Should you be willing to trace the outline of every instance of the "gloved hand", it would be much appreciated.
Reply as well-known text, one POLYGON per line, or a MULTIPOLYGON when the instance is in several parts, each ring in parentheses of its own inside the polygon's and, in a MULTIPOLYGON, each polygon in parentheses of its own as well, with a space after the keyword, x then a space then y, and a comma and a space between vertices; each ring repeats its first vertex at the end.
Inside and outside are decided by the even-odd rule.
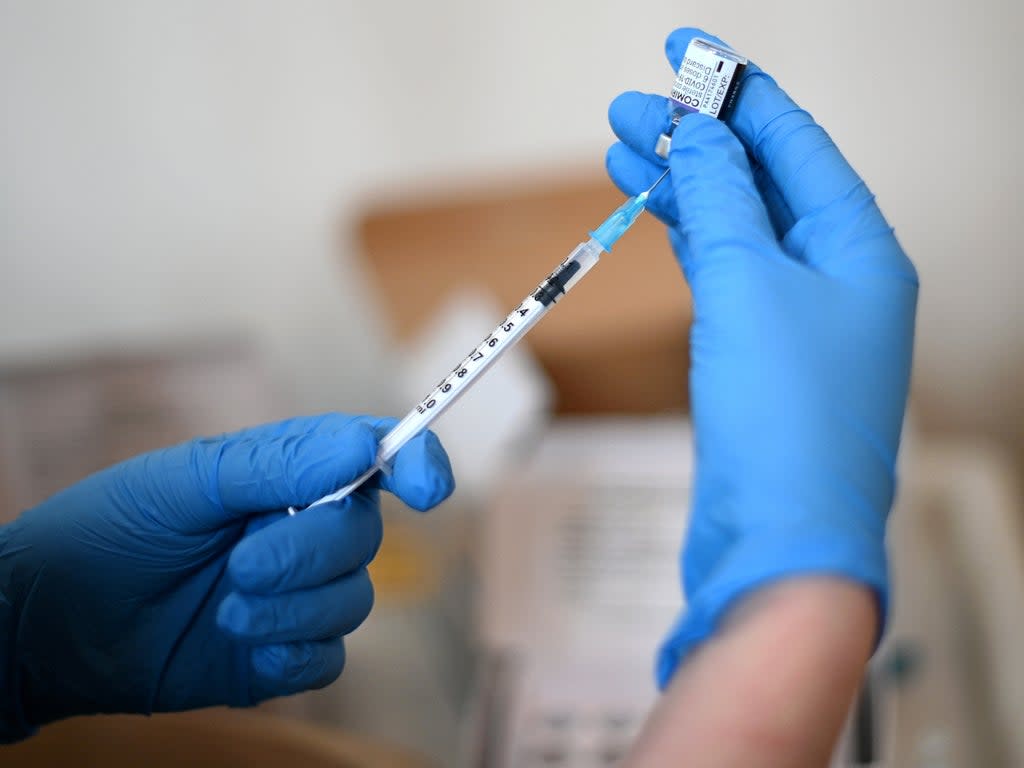
MULTIPOLYGON (((764 73, 750 65, 729 125, 702 115, 686 115, 674 133, 669 160, 670 176, 652 195, 651 208, 665 223, 693 295, 695 318, 691 333, 691 406, 696 448, 696 470, 691 519, 681 561, 687 608, 663 646, 657 667, 660 684, 665 685, 682 657, 714 632, 742 596, 773 581, 806 574, 832 575, 864 584, 876 593, 883 619, 888 594, 884 531, 894 492, 896 458, 909 383, 918 281, 915 270, 876 205, 872 194, 844 159, 827 134, 764 73)), ((610 148, 606 163, 612 179, 630 196, 647 188, 665 168, 654 152, 657 136, 668 128, 666 97, 626 92, 610 106, 610 123, 621 141, 610 148)), ((682 28, 668 38, 666 51, 675 71, 691 38, 706 33, 682 28)))
MULTIPOLYGON (((383 536, 377 488, 367 485, 343 501, 315 507, 290 518, 284 510, 290 504, 306 504, 349 482, 372 465, 378 440, 394 420, 328 415, 292 420, 189 443, 143 455, 93 475, 27 512, 0 532, 0 741, 20 738, 39 725, 79 713, 168 711, 222 704, 241 706, 327 684, 340 674, 345 658, 341 636, 354 630, 368 614, 374 597, 366 569, 383 536)), ((425 432, 397 455, 393 473, 377 483, 421 511, 442 502, 454 488, 448 457, 435 436, 425 432)))

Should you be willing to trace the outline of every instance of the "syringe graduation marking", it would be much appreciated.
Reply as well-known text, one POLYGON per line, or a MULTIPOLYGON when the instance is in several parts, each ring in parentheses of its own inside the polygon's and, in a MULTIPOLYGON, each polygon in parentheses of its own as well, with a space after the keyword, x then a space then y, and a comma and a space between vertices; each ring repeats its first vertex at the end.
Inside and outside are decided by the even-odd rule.
MULTIPOLYGON (((577 283, 599 260, 601 253, 608 251, 643 211, 651 191, 667 176, 667 170, 648 190, 626 201, 593 232, 589 240, 578 245, 507 317, 380 441, 374 465, 348 485, 313 502, 310 506, 341 500, 378 471, 388 472, 392 461, 402 446, 425 429, 468 388, 470 384, 545 315, 557 301, 577 283)), ((297 512, 296 507, 288 507, 290 515, 297 512)))
POLYGON ((495 350, 503 340, 512 334, 516 327, 544 305, 532 296, 526 299, 514 310, 465 358, 452 370, 450 374, 427 395, 416 407, 418 413, 423 414, 443 403, 444 398, 451 397, 459 391, 458 384, 476 370, 484 365, 486 360, 495 350))
POLYGON ((529 296, 514 310, 416 406, 416 411, 422 415, 438 407, 443 407, 445 400, 456 397, 460 390, 459 384, 478 369, 486 365, 490 356, 497 354, 504 349, 503 341, 515 334, 517 327, 527 322, 530 317, 545 310, 564 294, 568 283, 581 267, 576 255, 581 249, 577 249, 539 284, 533 293, 529 296))

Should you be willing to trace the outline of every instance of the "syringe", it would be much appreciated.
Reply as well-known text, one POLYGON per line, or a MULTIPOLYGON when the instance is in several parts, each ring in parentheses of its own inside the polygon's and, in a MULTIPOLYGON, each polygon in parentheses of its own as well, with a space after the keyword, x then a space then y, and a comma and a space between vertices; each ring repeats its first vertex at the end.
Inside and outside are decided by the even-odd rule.
MULTIPOLYGON (((375 462, 368 470, 344 487, 315 501, 306 508, 344 499, 378 472, 389 472, 392 460, 406 443, 425 430, 466 392, 478 378, 496 362, 502 354, 518 342, 598 261, 603 252, 610 251, 615 242, 629 229, 646 206, 650 194, 667 175, 666 170, 648 190, 626 201, 593 232, 588 240, 578 245, 504 320, 389 432, 380 440, 375 462)), ((291 506, 288 513, 295 514, 298 510, 291 506)))

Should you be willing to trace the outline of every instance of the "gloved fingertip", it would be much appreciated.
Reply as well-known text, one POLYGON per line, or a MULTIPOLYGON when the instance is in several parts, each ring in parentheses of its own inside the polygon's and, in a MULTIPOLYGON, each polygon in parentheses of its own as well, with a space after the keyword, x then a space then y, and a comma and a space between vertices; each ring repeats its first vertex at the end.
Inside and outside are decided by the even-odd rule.
POLYGON ((619 135, 621 130, 635 123, 645 108, 650 96, 638 91, 626 91, 615 97, 609 105, 608 112, 608 121, 614 132, 619 135))
MULTIPOLYGON (((613 183, 627 196, 633 196, 648 189, 665 170, 663 166, 657 165, 641 157, 626 145, 621 143, 616 143, 609 148, 606 154, 606 170, 613 183)), ((674 226, 678 217, 674 198, 669 183, 664 183, 655 191, 648 203, 648 211, 668 226, 674 226)))
POLYGON ((671 119, 668 99, 664 96, 647 94, 636 92, 628 92, 619 96, 609 107, 609 121, 614 134, 627 146, 649 163, 664 163, 656 152, 658 137, 671 129, 671 119))
POLYGON ((665 45, 665 54, 671 66, 676 70, 681 63, 687 48, 692 40, 698 37, 724 46, 729 47, 724 41, 700 28, 692 27, 683 27, 675 30, 668 35, 665 45))
POLYGON ((666 38, 664 48, 665 54, 671 66, 677 69, 690 42, 695 37, 702 37, 704 33, 700 29, 692 27, 681 27, 672 31, 666 38))
POLYGON ((346 656, 343 642, 340 638, 331 641, 317 642, 302 642, 260 646, 251 650, 250 664, 258 679, 277 682, 268 686, 265 682, 257 682, 256 689, 257 699, 299 692, 304 690, 321 688, 333 681, 340 675, 345 664, 346 656))
POLYGON ((609 104, 607 112, 607 119, 609 124, 613 126, 619 115, 624 109, 624 106, 620 103, 628 96, 626 95, 632 92, 624 92, 617 95, 609 104))
POLYGON ((605 160, 606 171, 613 182, 625 195, 632 196, 638 194, 648 188, 650 184, 644 185, 647 175, 644 167, 645 161, 631 149, 621 142, 617 142, 607 149, 605 160))
POLYGON ((631 152, 620 142, 616 142, 607 149, 605 155, 605 168, 611 179, 616 185, 621 187, 619 184, 619 168, 626 158, 621 155, 625 152, 631 152))
POLYGON ((434 485, 436 489, 430 506, 434 506, 440 503, 451 495, 455 488, 455 481, 450 458, 437 435, 432 432, 427 432, 425 436, 425 446, 433 464, 435 477, 438 482, 434 485))
POLYGON ((256 541, 246 538, 239 542, 231 553, 228 560, 228 574, 235 586, 246 592, 262 592, 273 588, 274 576, 281 570, 275 552, 256 541))
POLYGON ((233 591, 223 599, 216 613, 216 624, 222 629, 233 635, 245 634, 250 620, 250 614, 248 606, 244 599, 233 591))
POLYGON ((309 651, 304 644, 276 644, 255 647, 251 653, 251 664, 255 672, 262 676, 270 678, 280 678, 290 676, 288 672, 296 666, 308 661, 309 651))
POLYGON ((428 431, 408 443, 399 453, 395 461, 394 471, 388 481, 388 489, 400 498, 405 504, 418 511, 426 511, 436 506, 450 496, 456 486, 449 458, 440 441, 433 432, 428 431))
POLYGON ((451 475, 444 477, 437 474, 432 477, 425 478, 414 487, 404 491, 401 497, 408 506, 418 512, 426 512, 432 510, 451 496, 455 488, 455 482, 451 475))

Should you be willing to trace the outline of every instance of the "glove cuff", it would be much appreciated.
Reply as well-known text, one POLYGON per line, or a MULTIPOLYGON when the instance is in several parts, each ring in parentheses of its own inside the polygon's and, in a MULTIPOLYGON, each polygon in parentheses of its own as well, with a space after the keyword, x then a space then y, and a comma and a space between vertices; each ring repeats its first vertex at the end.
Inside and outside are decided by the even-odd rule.
POLYGON ((19 608, 11 590, 13 582, 9 568, 4 568, 5 561, 9 565, 17 550, 11 539, 12 525, 0 528, 0 744, 16 742, 34 734, 37 729, 27 722, 22 705, 20 670, 16 646, 19 608))
POLYGON ((670 632, 659 651, 656 668, 658 686, 664 690, 679 664, 700 644, 714 634, 727 614, 740 600, 751 592, 775 582, 790 578, 810 576, 834 576, 860 583, 872 589, 877 596, 880 618, 878 640, 882 637, 888 610, 888 572, 884 543, 871 531, 846 529, 814 532, 773 531, 754 534, 737 542, 721 562, 692 596, 687 607, 670 632))

